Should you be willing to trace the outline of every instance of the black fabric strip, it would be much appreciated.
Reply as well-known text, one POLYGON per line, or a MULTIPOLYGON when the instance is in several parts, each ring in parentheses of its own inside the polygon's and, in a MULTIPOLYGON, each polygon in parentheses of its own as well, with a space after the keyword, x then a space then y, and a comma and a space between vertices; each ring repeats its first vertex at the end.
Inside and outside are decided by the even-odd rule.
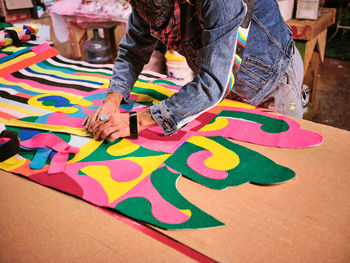
POLYGON ((14 101, 16 101, 22 103, 27 104, 28 100, 29 99, 18 96, 10 94, 2 90, 0 90, 0 97, 14 101))
POLYGON ((67 83, 60 83, 52 81, 42 78, 34 77, 25 75, 20 72, 19 72, 12 73, 13 76, 20 79, 26 79, 38 82, 39 83, 51 86, 58 87, 62 87, 74 89, 84 91, 88 91, 88 92, 96 90, 95 88, 88 87, 84 86, 71 84, 67 83))
POLYGON ((20 149, 20 145, 19 143, 18 136, 17 132, 13 131, 3 130, 0 135, 1 138, 10 138, 11 140, 1 145, 0 146, 0 162, 4 161, 18 153, 20 149))
POLYGON ((71 63, 61 60, 57 57, 55 56, 56 57, 52 57, 51 59, 59 63, 70 65, 78 66, 84 68, 97 70, 102 69, 106 70, 111 71, 112 74, 112 69, 109 67, 96 67, 83 65, 79 63, 71 63))
POLYGON ((159 79, 161 77, 157 76, 147 73, 142 73, 139 75, 142 75, 146 77, 159 79))
POLYGON ((22 42, 19 40, 17 32, 14 30, 9 29, 5 29, 5 30, 11 37, 13 41, 13 45, 17 46, 15 47, 20 47, 22 46, 22 42))

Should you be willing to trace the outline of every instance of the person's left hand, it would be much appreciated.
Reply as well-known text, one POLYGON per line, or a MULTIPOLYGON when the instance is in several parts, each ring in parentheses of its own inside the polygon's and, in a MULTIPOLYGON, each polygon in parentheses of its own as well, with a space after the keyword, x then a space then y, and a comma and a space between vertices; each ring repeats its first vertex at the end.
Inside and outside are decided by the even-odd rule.
POLYGON ((120 137, 125 137, 130 136, 129 119, 129 113, 124 113, 115 112, 107 115, 107 119, 103 120, 98 120, 88 127, 89 132, 92 132, 95 139, 103 139, 103 140, 107 139, 111 142, 120 137))

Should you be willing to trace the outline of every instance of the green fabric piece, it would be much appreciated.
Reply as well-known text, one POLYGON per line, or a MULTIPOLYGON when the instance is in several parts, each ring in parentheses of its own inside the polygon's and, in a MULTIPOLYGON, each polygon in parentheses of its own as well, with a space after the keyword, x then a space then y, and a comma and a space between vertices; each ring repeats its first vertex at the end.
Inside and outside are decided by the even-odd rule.
MULTIPOLYGON (((55 68, 57 68, 57 70, 62 69, 68 70, 73 72, 86 73, 90 73, 90 74, 93 72, 89 71, 84 71, 82 68, 78 70, 68 67, 65 67, 51 64, 51 63, 46 60, 45 60, 40 63, 42 63, 47 65, 48 66, 55 68)), ((98 71, 98 73, 99 75, 112 76, 112 74, 110 74, 103 72, 98 71)))
POLYGON ((10 27, 13 27, 13 25, 9 23, 4 22, 0 22, 0 30, 3 29, 10 27))
POLYGON ((222 117, 226 117, 238 119, 242 119, 262 124, 261 129, 262 130, 269 133, 279 133, 287 131, 289 127, 288 123, 283 120, 277 119, 276 119, 262 115, 245 112, 237 111, 230 111, 224 110, 218 114, 214 119, 209 122, 212 123, 218 118, 222 117))
POLYGON ((190 229, 216 227, 224 224, 192 204, 179 193, 176 187, 177 180, 181 175, 170 172, 166 167, 162 167, 153 172, 151 176, 151 180, 152 184, 164 199, 179 209, 187 209, 191 211, 191 217, 185 222, 181 224, 167 224, 159 221, 152 215, 151 210, 152 208, 150 202, 146 199, 142 197, 129 198, 118 204, 115 208, 116 209, 126 215, 139 220, 144 221, 165 229, 190 229))
POLYGON ((295 177, 295 172, 288 168, 277 164, 268 158, 254 151, 240 145, 234 143, 222 137, 207 137, 236 153, 240 159, 240 163, 233 169, 227 171, 228 175, 227 178, 221 180, 208 178, 192 170, 187 164, 187 160, 191 154, 200 151, 207 150, 203 148, 188 142, 187 142, 181 147, 169 158, 164 162, 168 166, 194 181, 211 188, 216 189, 224 189, 230 186, 237 186, 248 182, 265 185, 285 182, 295 177))
POLYGON ((45 106, 55 106, 57 102, 53 100, 46 100, 41 103, 45 106))
POLYGON ((177 84, 171 81, 162 79, 157 79, 155 80, 151 83, 158 84, 167 84, 172 86, 176 86, 177 84))

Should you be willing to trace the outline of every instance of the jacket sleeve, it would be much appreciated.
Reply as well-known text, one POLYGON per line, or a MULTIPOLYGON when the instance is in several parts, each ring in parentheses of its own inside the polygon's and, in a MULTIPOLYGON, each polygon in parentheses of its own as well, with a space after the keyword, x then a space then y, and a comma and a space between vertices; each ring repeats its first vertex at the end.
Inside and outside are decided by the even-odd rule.
POLYGON ((202 18, 204 27, 202 37, 202 48, 198 51, 197 62, 200 71, 192 81, 183 86, 181 90, 166 100, 151 106, 150 110, 154 119, 162 128, 165 134, 172 134, 183 127, 203 112, 218 104, 225 97, 229 77, 232 70, 238 27, 242 24, 246 9, 241 0, 201 0, 198 11, 202 18))
POLYGON ((129 18, 126 35, 124 36, 119 45, 119 52, 114 64, 113 72, 108 89, 108 93, 113 92, 117 92, 121 93, 125 101, 128 101, 129 96, 132 88, 142 70, 144 65, 148 63, 156 43, 157 39, 150 35, 150 26, 146 23, 138 15, 134 8, 129 18))

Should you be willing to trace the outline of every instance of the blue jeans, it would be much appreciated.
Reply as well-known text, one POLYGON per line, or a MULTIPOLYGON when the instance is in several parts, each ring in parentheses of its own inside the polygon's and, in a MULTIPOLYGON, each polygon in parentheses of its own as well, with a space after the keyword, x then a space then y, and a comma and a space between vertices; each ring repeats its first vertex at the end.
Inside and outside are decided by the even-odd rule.
POLYGON ((295 51, 287 70, 280 80, 276 82, 275 88, 272 88, 273 92, 265 101, 272 101, 264 106, 266 107, 275 110, 280 113, 290 116, 299 118, 303 118, 303 111, 301 95, 301 90, 303 78, 303 61, 299 52, 295 47, 294 49, 295 51))

